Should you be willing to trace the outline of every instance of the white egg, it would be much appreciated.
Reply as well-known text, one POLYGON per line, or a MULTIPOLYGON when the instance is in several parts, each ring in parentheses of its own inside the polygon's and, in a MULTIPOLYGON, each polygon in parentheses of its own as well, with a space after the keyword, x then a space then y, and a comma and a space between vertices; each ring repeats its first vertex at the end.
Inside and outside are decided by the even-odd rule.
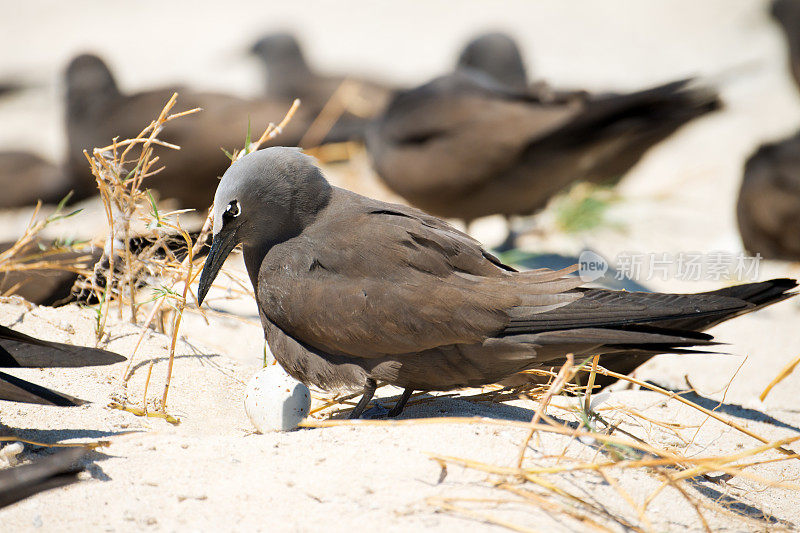
POLYGON ((246 387, 245 404, 245 410, 255 428, 262 433, 273 431, 287 431, 295 429, 298 425, 309 413, 311 401, 310 391, 306 386, 288 375, 279 365, 268 365, 257 372, 251 379, 246 387))

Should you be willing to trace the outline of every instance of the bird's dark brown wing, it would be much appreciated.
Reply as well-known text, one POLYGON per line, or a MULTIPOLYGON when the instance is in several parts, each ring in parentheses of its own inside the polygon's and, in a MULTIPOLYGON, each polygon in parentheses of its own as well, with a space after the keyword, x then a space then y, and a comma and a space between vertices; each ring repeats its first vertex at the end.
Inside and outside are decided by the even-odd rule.
POLYGON ((564 277, 565 273, 546 270, 518 274, 502 268, 496 259, 484 253, 476 241, 442 222, 413 209, 375 202, 367 205, 347 205, 358 214, 335 215, 323 226, 312 228, 302 237, 278 246, 270 252, 262 266, 258 292, 260 302, 271 320, 293 337, 329 353, 365 357, 417 352, 444 345, 480 342, 501 332, 509 323, 511 309, 524 308, 527 314, 543 312, 573 301, 581 294, 564 292, 580 284, 580 279, 564 277))
POLYGON ((61 393, 2 372, 0 372, 0 400, 27 403, 61 406, 65 407, 70 406, 76 406, 86 403, 85 401, 69 395, 61 393))
MULTIPOLYGON (((326 353, 363 357, 416 353, 442 346, 480 344, 491 338, 540 335, 549 332, 587 329, 585 345, 600 345, 608 343, 654 342, 651 331, 630 331, 629 326, 661 321, 734 312, 751 305, 742 300, 714 294, 680 295, 622 292, 593 289, 575 290, 582 282, 577 278, 565 278, 566 273, 547 270, 516 273, 504 269, 482 251, 477 242, 441 221, 410 208, 380 203, 338 189, 332 200, 335 207, 323 217, 326 222, 310 226, 302 236, 278 246, 269 253, 262 266, 258 292, 260 304, 269 318, 287 334, 326 353), (586 328, 618 329, 618 333, 605 332, 602 339, 586 328)), ((571 331, 573 341, 581 334, 571 331)))
POLYGON ((94 348, 47 341, 26 335, 4 326, 0 326, 0 367, 74 367, 107 365, 125 361, 125 357, 110 351, 94 348))
POLYGON ((673 294, 618 291, 599 289, 581 290, 583 297, 566 306, 542 314, 521 312, 517 310, 512 311, 513 317, 503 334, 534 333, 548 331, 595 327, 611 327, 616 328, 631 325, 670 321, 688 318, 711 317, 723 314, 730 314, 747 309, 753 305, 740 299, 711 293, 689 294, 673 294))

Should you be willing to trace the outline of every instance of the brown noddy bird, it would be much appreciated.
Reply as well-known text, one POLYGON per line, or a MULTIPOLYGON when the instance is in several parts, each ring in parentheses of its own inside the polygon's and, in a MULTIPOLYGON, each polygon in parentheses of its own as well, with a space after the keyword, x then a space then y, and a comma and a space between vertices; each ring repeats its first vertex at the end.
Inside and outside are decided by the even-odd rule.
MULTIPOLYGON (((23 334, 5 326, 0 326, 0 367, 5 368, 37 367, 75 367, 108 365, 123 361, 125 357, 115 353, 100 349, 72 345, 47 341, 23 334)), ((0 371, 0 400, 61 406, 71 406, 80 405, 86 402, 72 396, 51 390, 0 371)))
POLYGON ((800 259, 800 132, 787 140, 761 146, 747 161, 737 203, 737 218, 739 230, 745 249, 754 254, 758 253, 765 258, 796 261, 800 259))
POLYGON ((277 32, 263 36, 251 46, 250 53, 255 56, 267 71, 266 94, 269 98, 286 99, 298 98, 316 115, 324 108, 334 94, 346 80, 356 84, 358 101, 354 107, 351 102, 349 108, 338 120, 335 127, 339 137, 346 134, 350 140, 362 140, 369 120, 382 111, 395 89, 387 84, 361 77, 338 75, 325 75, 315 72, 309 65, 296 37, 288 32, 277 32))
POLYGON ((0 204, 0 208, 14 208, 35 205, 39 199, 46 204, 56 204, 68 194, 71 187, 71 183, 63 168, 31 152, 12 150, 0 152, 0 204))
POLYGON ((535 91, 519 91, 509 88, 482 72, 459 68, 455 73, 441 77, 415 89, 399 93, 368 131, 367 146, 378 174, 389 187, 413 205, 437 216, 461 219, 468 223, 477 218, 493 214, 526 215, 543 208, 553 196, 579 180, 612 185, 632 168, 652 146, 665 139, 686 123, 719 107, 719 100, 712 90, 693 87, 693 80, 683 80, 628 94, 556 99, 544 98, 535 91))
POLYGON ((60 448, 50 455, 41 458, 31 463, 6 469, 0 471, 0 508, 5 507, 39 492, 67 485, 79 481, 78 474, 85 469, 78 463, 88 454, 86 448, 81 447, 60 448))
MULTIPOLYGON (((185 208, 203 210, 230 161, 221 149, 232 150, 242 147, 249 125, 253 126, 253 136, 259 135, 254 129, 282 119, 291 105, 291 100, 258 99, 249 100, 223 94, 198 92, 179 87, 174 87, 131 93, 121 91, 111 71, 104 61, 95 55, 83 54, 71 60, 65 74, 66 96, 66 132, 68 140, 67 169, 73 182, 75 201, 96 194, 96 183, 82 150, 111 145, 114 136, 121 140, 136 137, 160 112, 174 92, 180 93, 174 112, 199 107, 204 111, 173 121, 165 126, 160 139, 180 146, 181 150, 161 149, 157 151, 163 171, 145 180, 144 186, 158 191, 162 198, 174 198, 185 208)), ((291 122, 279 136, 281 143, 294 145, 298 143, 315 116, 306 106, 301 105, 291 122)))
POLYGON ((797 85, 800 86, 800 1, 796 0, 774 0, 771 7, 771 13, 774 19, 778 22, 782 29, 786 38, 789 52, 788 57, 790 71, 797 85))
POLYGON ((519 273, 482 249, 478 242, 441 220, 414 208, 377 201, 330 185, 312 159, 292 148, 274 147, 250 154, 233 163, 221 180, 214 199, 213 243, 199 281, 198 300, 201 304, 229 252, 241 242, 267 341, 278 362, 293 378, 322 388, 363 387, 364 394, 351 416, 360 416, 380 380, 407 389, 390 415, 398 415, 412 390, 445 390, 493 383, 526 369, 562 365, 568 352, 579 358, 601 353, 604 358, 681 351, 688 347, 713 345, 712 336, 683 327, 717 322, 791 296, 794 279, 744 285, 724 293, 676 294, 640 293, 581 288, 582 281, 562 271, 538 270, 519 273), (771 293, 760 305, 737 294, 771 293))

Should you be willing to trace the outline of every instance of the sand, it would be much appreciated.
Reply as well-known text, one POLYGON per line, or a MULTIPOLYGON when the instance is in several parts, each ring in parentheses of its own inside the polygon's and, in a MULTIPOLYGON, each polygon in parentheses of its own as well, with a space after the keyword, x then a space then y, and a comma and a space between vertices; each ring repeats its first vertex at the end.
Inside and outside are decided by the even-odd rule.
MULTIPOLYGON (((726 110, 685 128, 651 152, 626 178, 611 216, 625 223, 625 232, 609 227, 578 235, 533 233, 522 241, 529 250, 574 254, 588 246, 611 259, 621 252, 741 251, 734 220, 735 197, 744 160, 759 143, 786 135, 800 125, 800 104, 785 68, 783 42, 765 14, 764 2, 719 0, 700 3, 687 1, 575 3, 529 2, 479 3, 414 2, 402 8, 388 2, 341 5, 317 2, 206 7, 187 2, 144 2, 135 10, 83 1, 57 6, 28 1, 0 25, 0 48, 15 51, 0 56, 0 74, 33 78, 42 84, 35 91, 0 101, 0 146, 33 149, 54 158, 63 150, 56 76, 72 53, 89 48, 103 50, 128 89, 178 82, 248 95, 258 92, 260 72, 237 53, 262 31, 287 25, 300 30, 312 62, 386 76, 401 83, 416 83, 447 68, 463 37, 485 27, 510 29, 521 38, 534 71, 560 85, 605 89, 630 89, 700 72, 720 80, 726 110)), ((13 374, 93 402, 69 409, 0 402, 0 421, 22 438, 47 442, 111 441, 88 456, 86 479, 0 510, 3 531, 210 531, 229 530, 302 531, 502 529, 478 518, 442 511, 443 498, 508 499, 485 473, 450 465, 445 474, 430 453, 510 466, 526 431, 498 424, 504 421, 530 421, 537 404, 526 400, 484 405, 451 396, 408 407, 402 419, 423 421, 437 417, 485 417, 489 423, 442 423, 320 428, 262 435, 255 433, 243 410, 244 385, 263 360, 263 337, 252 299, 227 300, 215 293, 209 303, 236 316, 185 316, 167 409, 182 422, 178 426, 106 407, 124 392, 120 381, 127 363, 90 369, 16 369, 13 374)), ((686 397, 771 440, 800 434, 800 414, 796 398, 800 372, 789 377, 761 404, 757 395, 800 349, 800 302, 789 301, 712 329, 729 355, 659 356, 637 371, 635 376, 673 390, 697 390, 686 397)), ((601 407, 603 416, 653 445, 671 447, 689 456, 734 453, 760 444, 736 430, 653 392, 619 387, 601 407), (630 407, 655 420, 683 424, 679 436, 625 414, 630 407)), ((800 528, 797 494, 738 477, 727 481, 697 480, 689 488, 692 497, 707 504, 720 500, 749 517, 704 512, 713 530, 800 528)), ((0 323, 53 341, 95 345, 95 323, 92 309, 33 307, 13 299, 0 301, 0 323)), ((458 504, 495 519, 539 531, 585 529, 585 525, 525 505, 458 504)), ((597 475, 575 474, 548 478, 566 490, 591 499, 614 515, 647 527, 613 487, 597 475)), ((127 398, 140 404, 149 361, 154 361, 149 398, 161 397, 169 339, 150 332, 138 354, 127 398)), ((674 489, 666 488, 649 505, 647 515, 653 530, 701 529, 695 510, 674 489)), ((336 182, 379 198, 391 197, 373 177, 365 176, 365 159, 325 169, 336 182)), ((652 472, 616 469, 611 475, 639 503, 662 483, 652 472)), ((87 202, 84 214, 51 232, 89 237, 102 233, 102 213, 96 202, 87 202)), ((112 321, 100 346, 129 356, 140 330, 136 326, 112 321)), ((726 280, 691 281, 652 279, 645 283, 657 290, 696 292, 725 286, 726 280)), ((751 474, 798 483, 800 464, 796 459, 750 469, 751 474)), ((18 236, 29 211, 0 212, 0 239, 18 236)), ((763 261, 757 279, 800 275, 799 265, 763 261)), ((529 457, 561 453, 568 440, 544 434, 529 457)), ((476 232, 488 245, 500 239, 499 224, 490 218, 476 232)), ((590 460, 597 452, 588 441, 570 443, 569 456, 590 460)), ((567 421, 575 419, 567 410, 552 409, 551 414, 567 421)), ((48 452, 28 447, 23 460, 48 452)), ((241 258, 233 257, 228 267, 241 273, 241 258)), ((576 401, 559 397, 553 403, 567 407, 576 401)), ((380 389, 381 398, 398 394, 396 390, 380 389)))
MULTIPOLYGON (((90 453, 84 482, 38 495, 1 511, 4 525, 11 530, 75 531, 194 530, 349 530, 374 527, 387 530, 476 528, 488 526, 436 511, 429 498, 498 498, 483 474, 451 466, 441 482, 441 469, 429 454, 460 457, 501 465, 512 464, 525 430, 485 424, 443 424, 311 429, 261 435, 254 432, 243 410, 243 385, 256 369, 197 343, 180 343, 169 400, 169 412, 182 420, 177 427, 159 419, 138 417, 106 407, 110 399, 119 399, 125 363, 94 369, 25 369, 14 374, 81 397, 93 403, 70 409, 3 403, 2 421, 23 438, 48 442, 111 441, 109 446, 90 453)), ((706 416, 649 391, 624 390, 613 393, 603 406, 602 414, 653 444, 676 447, 688 455, 731 453, 756 446, 756 441, 715 421, 706 421, 688 449, 671 433, 640 424, 619 407, 635 407, 654 419, 688 426, 680 433, 689 441, 706 416)), ((720 410, 734 421, 771 440, 797 434, 800 418, 790 392, 798 382, 790 378, 769 398, 768 407, 745 406, 748 390, 735 390, 736 380, 720 410)), ((64 343, 94 337, 93 313, 73 306, 57 310, 11 302, 0 304, 0 320, 26 332, 64 343)), ((693 484, 699 498, 726 498, 752 517, 798 523, 795 495, 780 489, 758 490, 744 478, 720 484, 700 480, 693 484)), ((492 420, 530 421, 533 403, 477 404, 454 397, 409 407, 402 418, 411 420, 435 417, 486 417, 492 420)), ((712 372, 685 357, 665 356, 636 374, 665 385, 685 372, 701 393, 689 398, 713 408, 720 394, 712 372)), ((636 516, 613 489, 594 475, 573 475, 554 478, 563 488, 592 498, 619 516, 635 521, 636 516)), ((698 526, 693 510, 674 491, 666 490, 650 504, 649 519, 661 530, 698 526)), ((576 525, 518 505, 488 511, 493 517, 543 529, 576 525)), ((154 360, 150 397, 160 396, 168 338, 152 332, 140 349, 140 361, 154 360)), ((621 486, 639 500, 657 488, 661 481, 640 470, 617 475, 621 486)), ((138 336, 138 328, 121 322, 108 328, 110 340, 104 348, 128 354, 138 336)), ((759 475, 787 480, 796 479, 800 471, 793 460, 754 469, 759 475)), ((568 442, 564 437, 545 436, 530 455, 559 453, 568 442)), ((142 391, 148 365, 140 362, 128 388, 129 398, 135 402, 142 391)), ((737 529, 758 524, 729 516, 709 517, 714 528, 737 529)), ((597 451, 578 442, 571 443, 569 456, 589 460, 597 451)), ((739 322, 757 328, 788 317, 755 317, 739 322)), ((575 399, 556 398, 554 405, 569 406, 575 399)), ((569 419, 567 412, 554 409, 550 414, 569 419)), ((751 368, 744 367, 739 376, 752 376, 751 368)))

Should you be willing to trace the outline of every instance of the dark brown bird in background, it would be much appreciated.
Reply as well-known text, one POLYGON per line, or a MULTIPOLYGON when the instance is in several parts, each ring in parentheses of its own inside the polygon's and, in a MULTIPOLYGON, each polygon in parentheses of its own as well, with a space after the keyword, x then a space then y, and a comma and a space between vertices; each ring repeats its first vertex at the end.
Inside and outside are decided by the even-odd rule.
MULTIPOLYGON (((80 275, 70 270, 56 268, 38 269, 26 270, 22 269, 0 272, 0 295, 16 295, 38 305, 56 306, 67 302, 73 298, 72 289, 80 275)), ((103 251, 101 247, 92 247, 88 245, 84 247, 56 253, 49 253, 46 257, 38 255, 38 251, 51 249, 55 244, 54 240, 40 239, 30 245, 21 252, 21 257, 31 257, 26 263, 42 260, 46 260, 53 263, 66 264, 83 263, 88 266, 92 265, 101 259, 103 251)), ((16 244, 14 242, 0 242, 0 253, 4 252, 16 244)))
POLYGON ((347 140, 363 140, 368 120, 382 112, 395 89, 387 84, 361 77, 345 75, 325 75, 315 72, 309 65, 296 37, 286 32, 278 32, 263 36, 250 48, 250 53, 257 57, 267 71, 266 94, 269 98, 284 99, 299 98, 312 115, 318 115, 346 80, 355 86, 355 96, 351 95, 345 103, 347 109, 338 120, 335 127, 337 137, 347 136, 347 140))
MULTIPOLYGON (((20 333, 4 326, 0 326, 0 368, 41 367, 53 368, 60 367, 76 367, 106 365, 124 361, 125 357, 105 350, 46 341, 20 333)), ((61 406, 73 406, 85 403, 83 400, 51 390, 0 371, 0 400, 61 406)))
POLYGON ((771 13, 773 17, 779 24, 784 32, 787 41, 789 54, 788 56, 790 71, 797 85, 800 86, 800 1, 796 0, 774 0, 772 4, 771 13))
MULTIPOLYGON (((800 170, 800 132, 788 139, 763 145, 747 159, 737 204, 737 220, 740 234, 746 251, 766 258, 784 260, 800 260, 800 170)), ((789 60, 791 72, 796 82, 800 87, 800 3, 796 0, 775 0, 772 5, 772 14, 784 30, 789 47, 789 60)))
POLYGON ((78 474, 85 469, 79 463, 87 454, 86 448, 80 447, 56 449, 52 454, 36 460, 31 463, 6 469, 0 471, 0 508, 7 506, 40 492, 70 484, 79 481, 78 474))
MULTIPOLYGON (((75 284, 82 276, 75 271, 54 266, 53 268, 20 269, 11 269, 0 273, 0 295, 16 295, 38 305, 58 306, 77 301, 83 304, 93 305, 97 303, 96 294, 90 291, 75 292, 75 284)), ((24 266, 33 262, 45 260, 58 265, 75 266, 79 263, 88 269, 100 262, 102 268, 95 272, 92 285, 96 287, 106 287, 106 281, 104 273, 110 266, 102 246, 92 246, 90 242, 73 246, 71 250, 52 252, 55 241, 47 239, 37 239, 19 252, 20 262, 24 266)), ((187 252, 185 240, 180 235, 162 235, 155 250, 153 239, 135 236, 128 241, 127 250, 135 256, 145 251, 154 259, 163 259, 168 253, 181 262, 186 256, 187 252)), ((210 246, 204 245, 195 252, 195 257, 203 257, 208 251, 210 246)), ((0 242, 0 254, 13 246, 16 242, 0 242)), ((123 256, 118 254, 115 258, 115 268, 119 269, 125 260, 123 256)), ((197 231, 187 233, 194 244, 199 236, 197 231)), ((142 287, 147 281, 143 279, 134 279, 135 284, 142 287)))
MULTIPOLYGON (((110 145, 114 136, 123 139, 135 137, 156 117, 174 92, 180 92, 175 111, 201 107, 203 111, 167 124, 159 139, 181 146, 181 151, 163 149, 157 152, 166 169, 145 181, 145 186, 158 191, 162 198, 174 198, 183 208, 205 209, 218 183, 218 179, 231 162, 220 148, 231 150, 242 147, 249 124, 256 137, 268 123, 280 121, 289 109, 292 100, 248 100, 222 94, 196 92, 179 87, 174 87, 128 94, 120 90, 108 66, 97 56, 85 54, 72 60, 66 71, 66 131, 68 142, 67 167, 78 200, 96 194, 96 184, 82 150, 110 145)), ((282 144, 297 144, 315 116, 302 106, 279 138, 282 144)))
POLYGON ((737 218, 739 230, 745 249, 753 254, 757 253, 766 258, 785 260, 800 260, 800 132, 793 137, 776 143, 763 145, 747 160, 737 203, 737 218))
POLYGON ((719 107, 720 103, 715 93, 709 89, 693 87, 692 80, 682 80, 635 93, 571 99, 564 101, 545 101, 535 93, 512 91, 485 74, 461 69, 454 73, 398 95, 368 133, 367 145, 379 175, 392 190, 417 207, 437 216, 462 219, 468 222, 491 214, 526 215, 543 208, 554 195, 579 180, 607 185, 616 182, 635 165, 651 147, 668 137, 684 124, 719 107))
POLYGON ((442 390, 493 383, 529 368, 560 366, 568 352, 579 358, 600 353, 619 367, 628 365, 627 355, 639 361, 644 356, 713 344, 711 336, 685 328, 702 327, 789 297, 794 280, 775 280, 716 292, 686 295, 624 292, 580 288, 581 279, 566 277, 567 271, 538 270, 518 273, 482 249, 479 243, 441 220, 413 208, 381 202, 330 186, 312 160, 295 149, 274 147, 242 157, 224 174, 215 196, 213 244, 199 282, 198 299, 202 302, 229 252, 240 242, 270 349, 285 370, 298 380, 324 388, 363 387, 364 393, 352 416, 359 416, 369 401, 379 380, 407 389, 390 415, 398 415, 412 390, 442 390))
POLYGON ((71 187, 71 183, 63 168, 33 153, 22 151, 0 151, 0 208, 14 208, 35 205, 39 199, 46 204, 56 204, 68 194, 71 187))

